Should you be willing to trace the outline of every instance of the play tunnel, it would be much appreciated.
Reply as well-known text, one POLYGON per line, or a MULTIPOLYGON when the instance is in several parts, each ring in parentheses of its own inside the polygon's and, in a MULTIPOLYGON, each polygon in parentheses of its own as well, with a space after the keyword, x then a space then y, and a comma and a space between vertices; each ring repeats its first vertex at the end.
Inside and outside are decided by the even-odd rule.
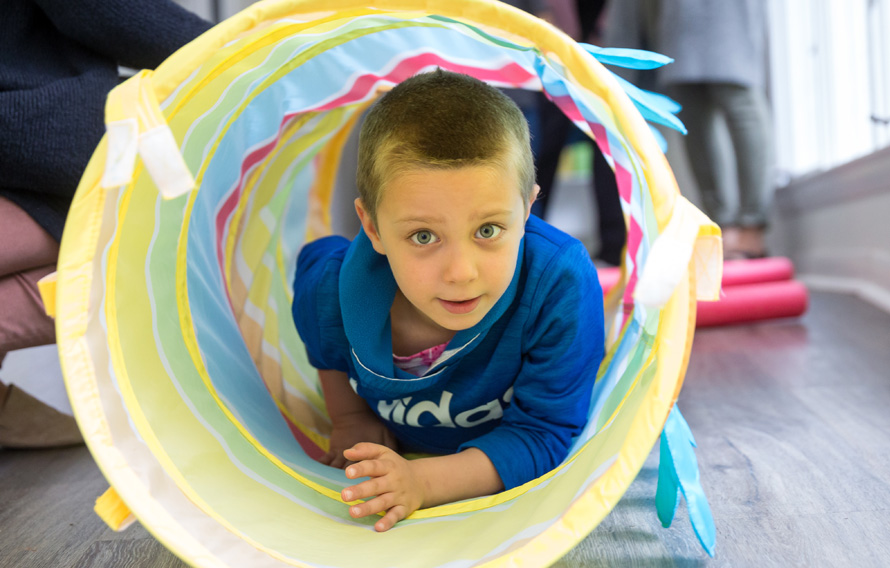
POLYGON ((600 63, 649 68, 665 62, 656 55, 579 45, 553 27, 510 6, 484 0, 380 0, 372 4, 350 0, 265 1, 220 24, 173 55, 154 72, 142 71, 111 92, 107 107, 107 131, 80 183, 66 226, 56 282, 43 285, 48 308, 55 313, 62 365, 74 412, 92 454, 111 487, 96 509, 113 528, 122 529, 134 518, 179 557, 194 566, 284 566, 339 567, 548 565, 584 538, 618 502, 662 434, 658 513, 668 524, 681 494, 686 497, 694 527, 706 548, 713 547, 713 526, 700 488, 690 434, 675 406, 693 339, 696 300, 717 298, 721 260, 719 229, 682 197, 648 120, 680 128, 666 100, 623 83, 600 63), (313 460, 325 451, 330 427, 315 370, 310 366, 290 315, 296 255, 304 243, 330 232, 331 200, 345 142, 364 112, 386 88, 414 74, 439 67, 468 74, 497 86, 541 90, 600 146, 615 171, 629 235, 621 280, 607 298, 607 351, 589 404, 589 423, 560 467, 522 486, 496 495, 420 510, 386 533, 375 533, 372 520, 352 520, 338 493, 348 483, 343 473, 313 460))

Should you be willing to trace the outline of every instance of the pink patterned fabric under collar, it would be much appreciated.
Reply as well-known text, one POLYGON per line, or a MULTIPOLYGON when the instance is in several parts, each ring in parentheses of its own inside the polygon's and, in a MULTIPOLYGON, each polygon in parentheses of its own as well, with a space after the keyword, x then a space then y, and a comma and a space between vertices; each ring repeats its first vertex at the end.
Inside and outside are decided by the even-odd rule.
POLYGON ((417 376, 421 376, 426 373, 439 358, 445 350, 447 343, 443 343, 429 348, 409 356, 400 356, 393 354, 394 365, 404 371, 417 376))

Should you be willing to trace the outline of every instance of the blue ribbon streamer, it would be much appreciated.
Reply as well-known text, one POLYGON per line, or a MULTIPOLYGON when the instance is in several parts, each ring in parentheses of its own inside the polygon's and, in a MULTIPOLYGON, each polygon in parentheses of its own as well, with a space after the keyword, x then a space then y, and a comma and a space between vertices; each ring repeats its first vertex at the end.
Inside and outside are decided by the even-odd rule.
MULTIPOLYGON (((683 108, 678 103, 665 95, 643 90, 613 73, 623 88, 646 119, 672 128, 686 135, 686 128, 675 115, 683 108)), ((649 70, 661 67, 674 61, 672 58, 658 53, 639 49, 619 48, 604 48, 582 42, 581 46, 603 64, 638 70, 649 70)))
POLYGON ((687 131, 683 123, 674 115, 682 109, 679 103, 664 95, 641 89, 619 76, 615 76, 622 88, 628 95, 642 115, 648 121, 664 125, 685 134, 687 131))
MULTIPOLYGON (((686 128, 676 115, 682 108, 676 101, 664 95, 641 89, 610 71, 641 114, 647 121, 665 126, 686 134, 686 128)), ((663 65, 671 60, 665 56, 640 50, 601 48, 587 44, 583 44, 586 50, 601 62, 615 64, 620 60, 624 66, 637 65, 631 68, 650 69, 663 65)), ((535 59, 534 67, 544 88, 551 96, 562 96, 570 94, 566 80, 550 67, 546 60, 539 53, 535 59)), ((664 152, 667 143, 661 135, 656 137, 664 152)))
POLYGON ((686 500, 690 521, 697 538, 708 555, 713 557, 716 539, 716 529, 709 505, 700 482, 700 476, 694 449, 696 445, 691 430, 679 410, 675 405, 668 417, 660 441, 660 454, 659 473, 656 494, 656 507, 659 518, 665 528, 670 526, 680 501, 680 494, 686 500))
POLYGON ((655 69, 675 61, 667 56, 654 52, 637 49, 623 48, 605 48, 585 43, 578 44, 582 47, 602 63, 631 69, 644 70, 655 69))

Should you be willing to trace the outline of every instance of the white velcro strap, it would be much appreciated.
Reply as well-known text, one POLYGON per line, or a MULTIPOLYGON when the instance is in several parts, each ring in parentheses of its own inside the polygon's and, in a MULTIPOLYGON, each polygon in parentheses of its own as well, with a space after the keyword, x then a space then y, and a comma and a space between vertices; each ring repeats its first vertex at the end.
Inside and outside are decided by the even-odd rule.
POLYGON ((195 181, 184 160, 170 128, 165 124, 156 127, 141 135, 138 142, 139 152, 145 166, 160 192, 165 199, 171 199, 189 192, 195 185, 195 181))
POLYGON ((161 195, 168 200, 189 192, 195 185, 194 179, 182 156, 177 143, 161 110, 152 85, 152 72, 143 70, 115 88, 109 94, 106 104, 107 154, 104 174, 101 183, 103 188, 110 189, 131 183, 135 169, 137 152, 161 195))
POLYGON ((139 129, 138 122, 135 118, 126 118, 106 125, 108 147, 104 173, 101 183, 102 187, 108 189, 127 184, 131 181, 136 161, 138 133, 139 129))

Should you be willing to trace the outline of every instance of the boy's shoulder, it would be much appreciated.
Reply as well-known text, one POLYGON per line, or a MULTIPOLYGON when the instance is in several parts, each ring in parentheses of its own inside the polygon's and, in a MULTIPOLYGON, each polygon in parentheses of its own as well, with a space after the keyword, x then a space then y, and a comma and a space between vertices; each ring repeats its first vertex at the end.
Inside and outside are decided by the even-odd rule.
POLYGON ((339 272, 339 266, 344 260, 351 241, 341 236, 328 236, 317 239, 305 244, 300 251, 297 259, 296 274, 297 281, 309 274, 319 274, 330 271, 339 272))
MULTIPOLYGON (((293 288, 295 296, 320 287, 330 291, 337 291, 341 267, 350 245, 351 241, 341 236, 329 236, 320 238, 305 244, 300 251, 297 260, 293 288)), ((335 298, 337 294, 328 294, 335 298)))
POLYGON ((550 263, 563 250, 568 251, 573 258, 581 254, 589 259, 586 249, 581 241, 551 225, 538 217, 531 215, 526 223, 525 229, 526 235, 526 258, 535 263, 550 263))
POLYGON ((339 274, 350 243, 348 239, 338 236, 318 238, 304 245, 298 256, 293 286, 292 317, 305 347, 310 363, 317 368, 347 370, 348 363, 343 354, 348 352, 341 311, 339 292, 339 274))
POLYGON ((301 249, 298 256, 298 264, 305 264, 333 258, 338 258, 342 259, 351 243, 350 240, 342 236, 333 235, 331 236, 321 237, 305 244, 301 249))
POLYGON ((577 292, 583 290, 583 294, 592 298, 602 294, 596 270, 584 244, 579 240, 536 217, 531 216, 526 224, 523 276, 524 296, 533 305, 548 301, 554 294, 567 299, 575 297, 577 292))

